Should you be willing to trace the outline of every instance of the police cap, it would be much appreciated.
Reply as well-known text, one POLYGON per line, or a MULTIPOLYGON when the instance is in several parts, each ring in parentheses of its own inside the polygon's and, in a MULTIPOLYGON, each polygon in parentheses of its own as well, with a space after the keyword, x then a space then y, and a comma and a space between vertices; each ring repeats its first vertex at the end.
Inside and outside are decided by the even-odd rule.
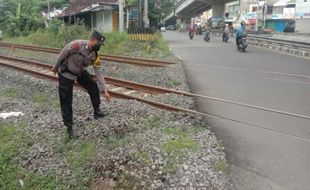
POLYGON ((94 30, 91 36, 91 38, 93 38, 97 39, 98 45, 104 45, 105 38, 101 32, 94 30))

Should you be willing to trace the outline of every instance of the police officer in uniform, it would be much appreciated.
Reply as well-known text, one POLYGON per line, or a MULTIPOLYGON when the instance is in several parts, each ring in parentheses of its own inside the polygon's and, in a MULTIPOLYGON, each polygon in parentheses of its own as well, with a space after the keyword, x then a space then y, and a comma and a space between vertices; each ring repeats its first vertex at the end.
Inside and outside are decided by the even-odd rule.
MULTIPOLYGON (((92 105, 94 109, 94 119, 101 118, 105 116, 100 110, 100 95, 97 83, 92 78, 92 77, 86 69, 88 66, 93 65, 97 57, 101 46, 104 45, 105 38, 101 32, 94 31, 91 36, 90 40, 76 40, 71 42, 64 47, 60 53, 57 60, 56 64, 52 70, 54 74, 58 73, 59 83, 59 94, 62 116, 64 124, 67 128, 69 138, 73 138, 73 130, 72 126, 73 122, 72 103, 72 95, 74 82, 77 81, 82 87, 86 89, 90 97, 92 105)), ((106 88, 104 91, 104 95, 107 100, 111 99, 108 92, 106 88)))

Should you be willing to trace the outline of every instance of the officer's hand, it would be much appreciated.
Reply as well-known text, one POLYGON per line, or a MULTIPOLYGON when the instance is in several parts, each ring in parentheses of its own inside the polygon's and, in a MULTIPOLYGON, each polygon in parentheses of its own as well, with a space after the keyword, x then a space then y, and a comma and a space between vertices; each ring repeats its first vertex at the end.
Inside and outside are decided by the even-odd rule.
POLYGON ((54 76, 57 74, 58 68, 55 66, 51 69, 54 74, 54 76))
POLYGON ((111 98, 107 90, 105 90, 104 93, 104 95, 103 95, 108 103, 109 102, 111 101, 111 98))

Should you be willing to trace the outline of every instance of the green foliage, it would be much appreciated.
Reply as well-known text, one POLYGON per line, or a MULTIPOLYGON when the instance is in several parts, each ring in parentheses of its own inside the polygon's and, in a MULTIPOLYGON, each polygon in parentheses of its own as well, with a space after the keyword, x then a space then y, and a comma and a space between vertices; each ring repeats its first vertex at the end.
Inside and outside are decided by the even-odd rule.
POLYGON ((175 173, 177 170, 178 166, 186 156, 186 153, 189 151, 193 151, 197 150, 198 146, 197 143, 190 139, 186 137, 179 137, 179 138, 167 141, 168 142, 163 143, 162 148, 163 150, 167 152, 169 156, 169 160, 167 164, 164 169, 165 172, 171 173, 175 173))
POLYGON ((130 173, 131 172, 126 171, 122 173, 121 174, 119 178, 118 185, 117 183, 116 189, 136 189, 137 185, 138 187, 140 183, 140 180, 135 176, 130 173))
POLYGON ((91 169, 91 163, 93 158, 95 157, 96 151, 95 143, 91 141, 79 140, 69 140, 67 135, 66 132, 62 135, 62 139, 60 143, 55 147, 58 153, 63 156, 67 160, 70 167, 74 172, 75 178, 79 181, 75 181, 72 185, 72 181, 68 181, 64 184, 69 185, 70 185, 70 189, 88 189, 89 186, 93 176, 93 172, 91 169))
POLYGON ((125 5, 127 6, 134 7, 132 6, 137 6, 137 0, 125 0, 125 5))
POLYGON ((215 170, 218 172, 227 173, 229 168, 226 162, 224 161, 226 160, 217 160, 215 163, 215 170))
POLYGON ((44 26, 43 18, 41 17, 40 12, 39 0, 3 0, 3 6, 0 7, 1 16, 0 19, 0 24, 2 27, 1 29, 5 31, 8 36, 21 36, 28 35, 31 31, 35 31, 39 29, 39 28, 43 28, 44 26))
POLYGON ((137 160, 139 161, 145 166, 149 165, 151 162, 151 161, 148 156, 148 153, 144 151, 140 150, 141 151, 138 151, 132 154, 131 156, 131 160, 137 160))
POLYGON ((58 107, 59 103, 58 105, 58 99, 53 101, 52 99, 45 94, 43 93, 38 92, 34 94, 33 94, 31 98, 31 100, 35 103, 39 104, 41 106, 51 106, 58 107))
POLYGON ((12 98, 16 98, 20 96, 20 91, 18 89, 14 88, 8 88, 0 91, 0 95, 5 97, 12 98))
POLYGON ((171 79, 170 82, 171 80, 171 85, 172 87, 176 87, 182 84, 182 82, 176 79, 171 79))
POLYGON ((92 158, 95 154, 95 147, 94 143, 90 142, 80 142, 78 145, 74 146, 73 146, 71 150, 68 150, 68 160, 71 166, 76 169, 80 167, 83 167, 84 164, 92 158))
POLYGON ((172 135, 183 138, 187 137, 187 131, 181 128, 167 127, 163 129, 163 131, 165 134, 172 135))
POLYGON ((183 160, 187 155, 188 152, 192 151, 196 151, 198 148, 198 144, 187 136, 194 131, 190 130, 192 129, 182 128, 167 127, 163 129, 163 133, 168 135, 172 138, 161 145, 161 146, 164 151, 168 153, 169 159, 168 163, 167 164, 164 169, 165 172, 171 173, 175 173, 178 169, 178 165, 183 162, 183 160))
POLYGON ((105 146, 110 150, 114 150, 114 149, 119 147, 125 144, 126 143, 126 139, 117 137, 114 135, 108 135, 110 136, 106 137, 104 141, 105 141, 105 146))
POLYGON ((152 128, 159 128, 162 124, 159 117, 157 116, 149 116, 146 120, 147 127, 148 126, 152 128))
POLYGON ((108 33, 104 33, 106 39, 105 44, 105 45, 100 51, 106 54, 122 54, 124 50, 124 45, 127 41, 127 33, 123 32, 110 32, 108 33))
POLYGON ((153 22, 155 26, 157 25, 159 21, 167 16, 171 13, 173 12, 174 7, 176 0, 169 0, 171 1, 163 0, 159 0, 155 1, 153 0, 149 0, 149 8, 148 15, 152 24, 153 22))
POLYGON ((77 20, 76 24, 71 24, 73 25, 62 23, 64 22, 58 21, 54 21, 57 22, 58 22, 58 30, 56 30, 56 37, 60 42, 64 43, 62 45, 66 44, 74 40, 79 39, 87 39, 90 37, 90 33, 86 28, 83 21, 79 20, 77 20))
MULTIPOLYGON (((89 39, 91 32, 85 26, 81 20, 76 24, 66 24, 59 20, 51 20, 49 29, 40 29, 35 32, 33 32, 27 36, 23 36, 19 37, 5 39, 6 42, 18 43, 22 44, 43 46, 44 47, 51 47, 62 48, 66 44, 74 40, 79 39, 89 39)), ((171 52, 164 39, 158 34, 156 34, 155 42, 144 42, 132 41, 128 39, 127 33, 121 32, 111 32, 103 34, 106 36, 105 46, 101 48, 100 52, 104 54, 111 54, 133 56, 140 57, 155 58, 159 59, 171 56, 171 52)))
POLYGON ((162 146, 165 151, 170 154, 178 154, 182 153, 185 149, 189 150, 193 150, 197 149, 197 144, 192 140, 188 138, 177 138, 179 139, 171 140, 163 144, 163 146, 162 146))
POLYGON ((90 35, 90 33, 86 28, 82 22, 80 21, 76 24, 71 24, 73 25, 66 24, 61 21, 57 20, 52 20, 49 29, 41 29, 37 31, 32 33, 26 37, 22 37, 6 39, 7 42, 19 43, 24 44, 29 44, 41 46, 46 47, 53 47, 62 48, 65 44, 77 39, 88 39, 90 35))
POLYGON ((41 10, 48 10, 48 1, 50 5, 50 7, 54 7, 59 8, 68 7, 69 3, 68 0, 39 0, 38 3, 40 7, 41 10))

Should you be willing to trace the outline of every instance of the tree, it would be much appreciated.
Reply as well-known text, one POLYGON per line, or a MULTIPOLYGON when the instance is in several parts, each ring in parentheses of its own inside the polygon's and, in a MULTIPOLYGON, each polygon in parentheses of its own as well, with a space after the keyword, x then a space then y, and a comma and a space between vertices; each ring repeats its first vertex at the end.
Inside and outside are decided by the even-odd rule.
POLYGON ((176 0, 149 0, 149 11, 148 15, 152 26, 157 26, 160 22, 161 24, 162 19, 169 15, 170 13, 174 11, 175 1, 176 0))
MULTIPOLYGON (((47 5, 47 0, 41 1, 43 0, 0 0, 0 22, 1 30, 3 30, 10 36, 16 36, 27 35, 30 31, 35 31, 40 28, 44 28, 44 24, 43 19, 41 15, 41 11, 43 11, 47 5)), ((58 5, 56 4, 66 3, 68 0, 48 0, 53 4, 58 5)))

